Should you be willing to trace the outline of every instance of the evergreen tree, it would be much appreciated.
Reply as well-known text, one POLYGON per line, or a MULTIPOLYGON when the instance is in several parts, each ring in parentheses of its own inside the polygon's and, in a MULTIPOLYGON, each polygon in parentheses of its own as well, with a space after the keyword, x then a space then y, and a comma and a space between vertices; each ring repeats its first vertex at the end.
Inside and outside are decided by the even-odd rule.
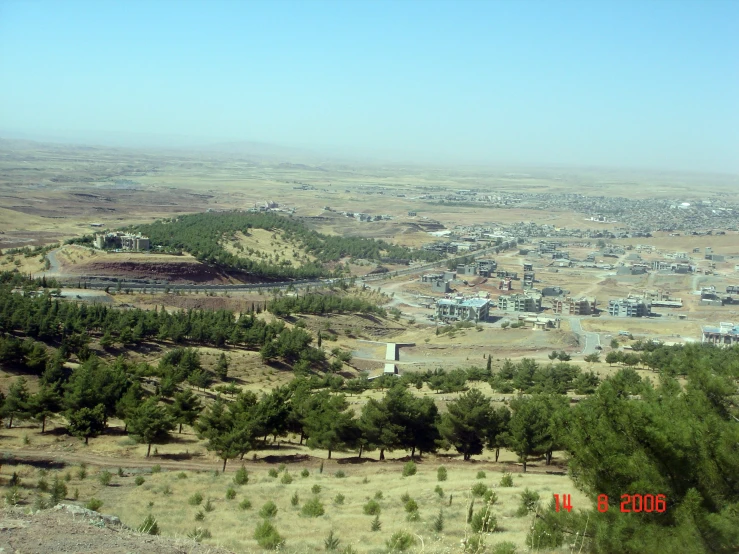
POLYGON ((226 380, 228 373, 229 366, 229 362, 225 354, 226 353, 221 352, 220 356, 217 363, 215 371, 216 376, 222 381, 226 380))
POLYGON ((328 459, 331 459, 332 451, 346 446, 352 442, 356 428, 352 420, 353 412, 347 412, 348 404, 344 395, 332 395, 326 391, 321 391, 311 397, 306 418, 306 433, 308 437, 307 445, 311 448, 321 448, 328 451, 328 459))
POLYGON ((448 412, 442 416, 440 427, 441 435, 463 455, 464 460, 469 460, 474 455, 482 453, 487 430, 491 427, 492 415, 492 406, 489 398, 484 396, 478 389, 472 389, 448 404, 448 412))
POLYGON ((29 411, 33 418, 41 422, 42 428, 41 433, 45 433, 45 427, 46 419, 61 410, 61 397, 54 388, 47 386, 42 386, 37 393, 31 396, 29 400, 29 411))
POLYGON ((93 408, 84 407, 74 410, 67 411, 68 429, 71 435, 86 439, 84 444, 88 444, 90 438, 99 435, 105 428, 105 408, 101 403, 93 408))
POLYGON ((175 425, 171 417, 167 412, 164 407, 159 405, 157 398, 151 397, 145 401, 132 411, 126 421, 130 433, 137 437, 138 441, 147 445, 147 452, 146 457, 148 458, 150 454, 152 444, 156 441, 162 440, 168 437, 170 431, 174 429, 175 425))
POLYGON ((7 428, 12 428, 12 424, 14 419, 24 420, 30 417, 30 406, 29 402, 30 396, 27 387, 26 378, 21 376, 14 381, 11 385, 3 407, 3 414, 8 420, 7 428))
POLYGON ((173 402, 170 408, 170 413, 175 423, 179 425, 178 433, 181 433, 183 424, 193 426, 202 410, 202 405, 198 397, 189 389, 186 389, 181 392, 175 394, 173 402))

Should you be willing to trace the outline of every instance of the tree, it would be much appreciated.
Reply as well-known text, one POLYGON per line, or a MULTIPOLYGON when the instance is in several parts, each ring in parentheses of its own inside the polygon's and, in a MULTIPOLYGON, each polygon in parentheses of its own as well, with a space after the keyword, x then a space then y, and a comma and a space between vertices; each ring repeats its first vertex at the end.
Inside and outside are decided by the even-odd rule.
POLYGON ((174 429, 175 425, 171 417, 167 412, 164 407, 159 405, 157 398, 151 397, 136 408, 131 412, 126 422, 130 433, 136 436, 138 441, 147 444, 147 452, 146 457, 150 457, 151 446, 154 442, 169 437, 169 432, 174 429))
POLYGON ((29 395, 25 377, 20 376, 11 385, 3 407, 3 415, 8 418, 8 428, 12 428, 13 419, 26 419, 30 416, 29 395))
POLYGON ((221 353, 216 366, 215 373, 220 380, 225 381, 227 377, 228 373, 229 366, 229 362, 224 352, 221 353))
POLYGON ((143 391, 139 382, 135 381, 128 389, 116 404, 116 413, 117 417, 124 421, 124 431, 128 432, 128 420, 141 403, 143 396, 143 391))
POLYGON ((597 353, 594 353, 587 355, 584 357, 584 361, 591 364, 600 362, 600 358, 598 354, 597 353))
POLYGON ((622 361, 623 357, 623 353, 619 351, 611 351, 606 354, 605 362, 611 365, 616 364, 622 361))
POLYGON ((179 425, 178 433, 181 433, 183 424, 193 426, 202 410, 202 405, 199 398, 189 389, 186 389, 181 392, 175 394, 173 403, 170 407, 170 413, 175 423, 179 425))
MULTIPOLYGON (((510 326, 510 322, 506 320, 502 322, 501 323, 501 328, 505 330, 506 329, 510 326)), ((438 333, 438 327, 437 329, 437 335, 438 333)))
POLYGON ((332 451, 346 446, 351 442, 355 428, 352 420, 353 412, 347 412, 348 404, 343 394, 333 396, 325 390, 311 396, 305 421, 306 433, 308 437, 307 445, 311 448, 320 448, 328 450, 328 459, 331 459, 332 451))
POLYGON ((248 422, 236 416, 237 412, 228 409, 223 401, 219 397, 209 408, 202 412, 196 424, 196 431, 201 439, 207 439, 206 448, 216 453, 223 461, 223 471, 225 471, 227 461, 245 453, 252 447, 253 437, 247 424, 248 422))
POLYGON ((68 430, 72 435, 85 439, 86 446, 90 438, 98 435, 105 429, 105 408, 101 403, 93 408, 83 407, 76 410, 70 410, 67 412, 68 426, 68 430))
POLYGON ((506 439, 507 446, 518 455, 523 465, 523 471, 526 472, 529 456, 539 450, 545 449, 547 441, 551 440, 550 431, 550 417, 552 412, 543 395, 535 395, 531 397, 520 396, 511 402, 512 415, 508 427, 508 433, 506 439))
POLYGON ((493 410, 490 425, 487 430, 487 447, 495 450, 495 461, 498 462, 500 448, 506 445, 506 439, 511 416, 510 410, 505 405, 493 410))
POLYGON ((99 342, 100 346, 106 350, 113 346, 114 340, 110 331, 106 331, 101 338, 99 342))
POLYGON ((56 413, 61 409, 61 397, 55 389, 49 386, 42 386, 37 393, 31 396, 29 400, 29 411, 33 418, 41 422, 42 427, 41 431, 42 435, 45 431, 46 419, 56 413))
POLYGON ((615 350, 619 348, 620 345, 618 340, 616 338, 612 338, 614 339, 611 339, 610 344, 611 349, 615 350))
POLYGON ((477 389, 471 389, 456 400, 448 404, 448 412, 442 416, 440 427, 441 435, 463 455, 464 460, 469 460, 472 455, 482 454, 483 446, 487 431, 491 425, 493 415, 490 399, 486 397, 477 389))

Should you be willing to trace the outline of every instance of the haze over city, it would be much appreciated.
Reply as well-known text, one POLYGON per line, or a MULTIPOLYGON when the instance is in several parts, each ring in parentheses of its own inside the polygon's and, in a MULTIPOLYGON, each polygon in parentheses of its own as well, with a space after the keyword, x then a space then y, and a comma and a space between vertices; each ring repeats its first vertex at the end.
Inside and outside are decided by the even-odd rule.
POLYGON ((0 137, 129 146, 201 147, 247 141, 297 148, 321 154, 401 161, 477 164, 565 164, 739 173, 739 68, 737 63, 739 6, 736 2, 249 2, 22 2, 0 1, 0 67, 5 85, 0 90, 0 137))

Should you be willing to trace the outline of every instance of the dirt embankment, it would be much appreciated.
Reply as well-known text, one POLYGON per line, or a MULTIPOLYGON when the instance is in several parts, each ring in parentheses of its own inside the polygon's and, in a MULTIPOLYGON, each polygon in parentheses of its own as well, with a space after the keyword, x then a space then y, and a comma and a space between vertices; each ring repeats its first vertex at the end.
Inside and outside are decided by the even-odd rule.
POLYGON ((227 275, 217 269, 198 262, 188 261, 168 261, 164 262, 154 261, 150 262, 125 260, 114 261, 108 260, 92 260, 86 263, 64 268, 65 272, 81 276, 115 277, 122 279, 142 279, 167 281, 172 283, 221 284, 226 284, 231 282, 227 275))
POLYGON ((30 515, 26 509, 8 508, 0 510, 0 552, 21 552, 25 554, 44 554, 52 552, 61 554, 72 553, 76 554, 87 553, 125 554, 133 552, 155 552, 161 554, 230 554, 227 550, 209 545, 202 545, 190 539, 175 539, 138 533, 123 526, 111 518, 94 513, 75 506, 59 506, 55 509, 43 510, 30 515))

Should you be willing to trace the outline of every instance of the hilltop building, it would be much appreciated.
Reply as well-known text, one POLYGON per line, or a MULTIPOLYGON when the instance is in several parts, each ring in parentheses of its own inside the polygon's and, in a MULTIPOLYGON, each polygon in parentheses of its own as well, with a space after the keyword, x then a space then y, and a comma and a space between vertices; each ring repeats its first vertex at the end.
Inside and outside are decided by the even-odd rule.
POLYGON ((126 234, 119 232, 114 233, 100 234, 95 235, 93 243, 96 248, 101 249, 118 249, 142 251, 148 251, 150 248, 150 242, 149 238, 138 234, 126 234))

